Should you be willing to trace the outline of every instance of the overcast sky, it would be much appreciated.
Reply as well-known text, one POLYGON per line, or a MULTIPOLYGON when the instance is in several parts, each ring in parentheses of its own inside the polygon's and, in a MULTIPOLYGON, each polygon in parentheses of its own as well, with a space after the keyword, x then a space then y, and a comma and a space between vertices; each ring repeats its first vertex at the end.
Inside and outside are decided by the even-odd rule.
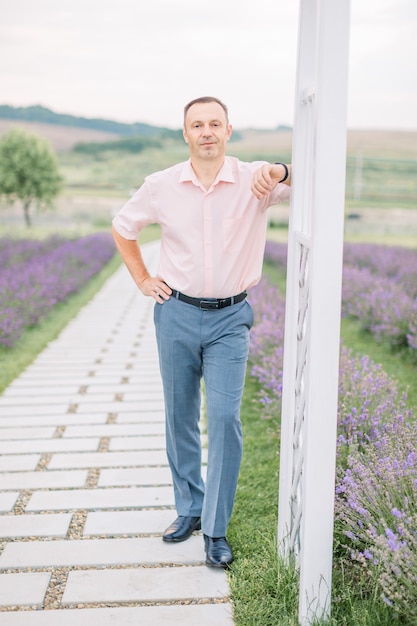
MULTIPOLYGON (((232 123, 236 128, 251 127, 267 128, 293 123, 299 0, 210 0, 204 3, 197 0, 0 0, 0 104, 19 106, 41 104, 57 111, 88 117, 102 117, 129 122, 138 121, 176 128, 181 127, 183 106, 188 100, 203 95, 216 95, 228 104, 232 123)), ((392 128, 417 130, 417 0, 351 0, 350 51, 348 127, 392 128)))

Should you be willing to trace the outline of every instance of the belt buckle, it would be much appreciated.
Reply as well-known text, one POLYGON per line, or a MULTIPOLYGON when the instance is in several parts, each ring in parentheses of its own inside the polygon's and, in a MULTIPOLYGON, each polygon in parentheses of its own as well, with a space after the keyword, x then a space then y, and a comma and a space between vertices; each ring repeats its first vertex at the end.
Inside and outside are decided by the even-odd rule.
POLYGON ((200 310, 214 310, 219 308, 219 302, 216 300, 201 300, 199 306, 200 310))

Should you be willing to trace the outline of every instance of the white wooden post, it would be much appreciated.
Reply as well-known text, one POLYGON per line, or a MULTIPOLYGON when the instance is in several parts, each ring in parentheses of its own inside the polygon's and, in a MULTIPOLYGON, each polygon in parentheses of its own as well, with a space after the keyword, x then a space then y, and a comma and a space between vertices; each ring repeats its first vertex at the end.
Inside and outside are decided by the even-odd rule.
POLYGON ((293 145, 293 187, 289 228, 282 417, 278 536, 280 555, 289 560, 294 555, 300 568, 299 620, 304 626, 329 615, 331 590, 338 385, 346 150, 346 127, 349 25, 350 11, 349 0, 300 0, 298 58, 293 145))

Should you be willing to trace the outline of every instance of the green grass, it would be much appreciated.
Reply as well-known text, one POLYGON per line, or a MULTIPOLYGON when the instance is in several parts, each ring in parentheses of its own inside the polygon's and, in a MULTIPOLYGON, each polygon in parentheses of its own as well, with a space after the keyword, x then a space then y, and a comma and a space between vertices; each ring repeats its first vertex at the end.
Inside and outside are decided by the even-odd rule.
POLYGON ((276 542, 277 530, 279 450, 279 431, 278 422, 261 419, 259 402, 256 402, 258 385, 252 380, 248 378, 242 402, 242 418, 244 438, 244 450, 234 510, 228 533, 228 537, 234 549, 235 560, 230 569, 230 581, 234 610, 236 626, 291 626, 297 624, 295 620, 298 603, 298 587, 297 576, 294 569, 285 567, 278 559, 276 542))

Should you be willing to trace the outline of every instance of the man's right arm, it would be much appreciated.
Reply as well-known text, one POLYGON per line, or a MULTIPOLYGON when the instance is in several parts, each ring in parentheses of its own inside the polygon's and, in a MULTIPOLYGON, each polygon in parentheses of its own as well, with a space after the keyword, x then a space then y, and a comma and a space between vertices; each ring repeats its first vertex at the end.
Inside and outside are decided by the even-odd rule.
POLYGON ((144 263, 140 248, 136 240, 129 240, 118 233, 114 226, 112 226, 112 234, 117 248, 123 260, 133 279, 140 290, 146 296, 152 296, 160 304, 164 299, 168 300, 171 293, 171 290, 165 282, 158 277, 152 277, 149 273, 144 263))

